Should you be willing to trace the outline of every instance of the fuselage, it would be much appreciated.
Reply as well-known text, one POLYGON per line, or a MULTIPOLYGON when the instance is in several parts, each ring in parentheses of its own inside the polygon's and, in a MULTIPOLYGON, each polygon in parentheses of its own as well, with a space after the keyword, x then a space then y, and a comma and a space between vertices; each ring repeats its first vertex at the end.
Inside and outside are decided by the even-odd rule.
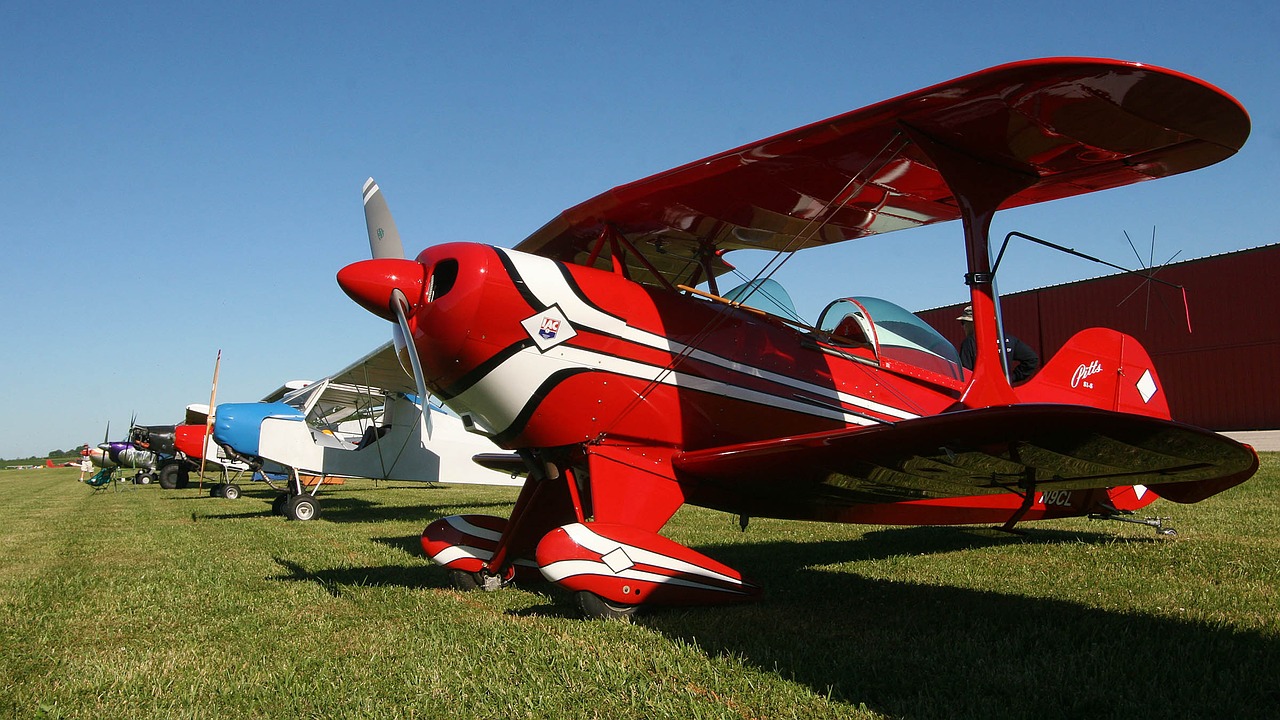
POLYGON ((821 335, 801 330, 759 313, 634 283, 619 274, 484 245, 452 244, 430 247, 417 256, 425 271, 424 291, 410 320, 429 388, 457 412, 506 448, 565 446, 592 441, 695 449, 860 425, 872 425, 939 413, 957 403, 963 382, 901 364, 892 372, 879 363, 875 349, 838 347, 821 335))
POLYGON ((105 442, 94 448, 89 449, 87 455, 96 466, 106 468, 115 467, 149 469, 154 469, 157 458, 155 453, 137 448, 127 442, 105 442))

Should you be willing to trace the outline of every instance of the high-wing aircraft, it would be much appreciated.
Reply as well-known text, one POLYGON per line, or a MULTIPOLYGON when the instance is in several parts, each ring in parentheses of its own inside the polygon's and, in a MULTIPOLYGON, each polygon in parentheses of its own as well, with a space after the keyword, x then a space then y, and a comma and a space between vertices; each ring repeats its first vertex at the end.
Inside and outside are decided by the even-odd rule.
MULTIPOLYGON (((226 456, 248 462, 255 470, 289 473, 288 490, 277 498, 272 509, 293 520, 310 520, 321 512, 317 494, 325 479, 354 477, 429 482, 518 485, 524 482, 510 471, 490 469, 473 461, 474 455, 490 456, 501 465, 507 456, 488 439, 466 432, 460 418, 418 400, 415 383, 400 365, 394 343, 388 342, 334 375, 315 382, 285 387, 258 403, 223 403, 216 406, 213 439, 226 456), (307 492, 302 475, 318 477, 307 492)), ((239 487, 231 483, 212 488, 213 493, 230 498, 239 497, 239 487)))
POLYGON ((228 471, 243 472, 248 470, 248 465, 230 458, 214 443, 204 443, 208 405, 193 404, 187 406, 183 423, 171 425, 133 426, 130 431, 130 442, 139 449, 150 451, 156 455, 154 474, 163 489, 187 488, 190 474, 205 469, 216 469, 226 477, 228 471))
POLYGON ((426 385, 474 430, 519 453, 530 473, 509 519, 468 514, 435 521, 423 533, 424 549, 463 586, 496 589, 509 581, 542 577, 570 590, 587 616, 625 616, 643 605, 724 603, 754 598, 761 590, 741 573, 658 534, 683 502, 751 516, 863 523, 920 524, 1002 523, 1069 516, 1120 517, 1160 496, 1176 502, 1197 502, 1250 478, 1259 462, 1251 447, 1172 420, 1156 368, 1137 340, 1109 329, 1093 328, 1076 335, 1029 381, 1014 388, 1006 372, 988 234, 994 212, 1189 171, 1227 159, 1245 143, 1251 125, 1244 109, 1222 90, 1178 72, 1112 59, 1055 58, 999 66, 755 142, 605 192, 564 212, 512 249, 470 243, 436 244, 409 261, 391 252, 342 268, 337 282, 360 305, 401 327, 426 385), (740 249, 795 251, 953 219, 961 219, 977 344, 974 370, 961 368, 955 349, 910 312, 883 300, 853 296, 833 300, 812 327, 776 311, 790 304, 767 277, 722 295, 716 279, 730 268, 724 254, 740 249))

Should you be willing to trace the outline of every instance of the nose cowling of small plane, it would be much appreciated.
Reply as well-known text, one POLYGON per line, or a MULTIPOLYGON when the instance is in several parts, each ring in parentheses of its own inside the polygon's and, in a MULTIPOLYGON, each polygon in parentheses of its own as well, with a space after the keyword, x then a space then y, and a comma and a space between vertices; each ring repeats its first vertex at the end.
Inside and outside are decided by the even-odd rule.
POLYGON ((174 445, 176 449, 189 457, 199 458, 204 456, 204 442, 206 430, 205 424, 183 424, 175 427, 174 436, 174 445))
POLYGON ((392 322, 397 320, 391 305, 391 298, 394 290, 400 290, 412 308, 420 304, 423 295, 425 267, 417 261, 400 259, 375 259, 356 262, 341 269, 337 275, 338 284, 349 297, 370 312, 392 322))
POLYGON ((236 452, 245 456, 258 456, 262 422, 267 418, 281 418, 301 421, 305 419, 300 411, 284 403, 229 403, 217 405, 213 435, 215 442, 229 447, 236 452))

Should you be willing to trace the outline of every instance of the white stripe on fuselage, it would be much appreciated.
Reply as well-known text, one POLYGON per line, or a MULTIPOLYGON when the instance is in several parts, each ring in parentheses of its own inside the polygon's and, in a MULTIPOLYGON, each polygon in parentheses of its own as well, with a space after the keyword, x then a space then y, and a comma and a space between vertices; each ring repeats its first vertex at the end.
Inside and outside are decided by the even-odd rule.
MULTIPOLYGON (((676 354, 687 353, 689 358, 727 370, 813 394, 817 397, 854 406, 872 412, 901 419, 916 418, 915 414, 890 406, 745 364, 673 341, 669 338, 632 327, 621 319, 603 312, 585 302, 568 283, 558 263, 549 259, 515 251, 496 248, 506 255, 531 293, 546 306, 557 305, 574 327, 579 330, 585 328, 648 347, 676 354)), ((806 412, 824 417, 835 417, 859 424, 871 424, 863 419, 836 411, 816 411, 813 405, 798 403, 806 412)), ((634 363, 657 371, 647 375, 623 373, 651 381, 665 368, 634 363)), ((784 399, 770 394, 746 391, 764 397, 772 398, 775 405, 784 399)), ((716 384, 726 388, 740 388, 735 385, 695 378, 700 381, 716 384)), ((694 387, 688 383, 675 381, 666 383, 683 387, 694 387)), ((591 367, 597 363, 587 363, 585 367, 591 367)))
MULTIPOLYGON (((646 382, 655 380, 664 385, 709 393, 716 395, 852 424, 871 425, 877 423, 869 418, 842 412, 833 406, 818 405, 676 371, 664 373, 661 367, 567 345, 555 346, 544 353, 533 347, 525 348, 508 358, 470 388, 451 399, 450 404, 466 412, 496 434, 508 428, 527 403, 531 389, 539 387, 557 372, 582 368, 636 378, 646 382)), ((603 423, 614 418, 596 417, 603 423)))
POLYGON ((624 321, 588 304, 570 287, 557 263, 548 259, 498 248, 507 256, 528 290, 545 306, 557 306, 577 330, 587 329, 672 354, 684 353, 698 362, 814 395, 811 401, 775 394, 596 351, 564 344, 542 351, 532 347, 518 351, 450 401, 457 410, 469 414, 485 432, 497 434, 509 428, 529 402, 531 388, 539 388, 558 372, 585 369, 610 373, 706 393, 856 425, 872 425, 881 422, 853 411, 842 411, 839 403, 894 418, 913 418, 917 415, 874 401, 745 364, 675 342, 666 337, 632 327, 624 321))

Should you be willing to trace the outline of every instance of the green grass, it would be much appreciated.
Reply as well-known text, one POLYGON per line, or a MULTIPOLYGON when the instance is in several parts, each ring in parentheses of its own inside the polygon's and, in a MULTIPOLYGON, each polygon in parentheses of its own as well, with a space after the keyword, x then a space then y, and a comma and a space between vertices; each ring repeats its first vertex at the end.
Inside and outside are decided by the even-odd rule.
POLYGON ((977 528, 892 528, 755 520, 744 534, 727 514, 684 508, 664 532, 741 570, 766 586, 766 598, 752 605, 655 611, 629 624, 578 620, 565 594, 544 586, 465 594, 449 589, 446 573, 424 559, 417 536, 432 519, 464 511, 506 515, 516 492, 505 488, 434 488, 354 482, 326 494, 320 520, 295 524, 269 514, 270 490, 252 485, 238 502, 151 487, 97 493, 77 482, 74 468, 0 473, 0 717, 170 718, 307 717, 501 718, 1128 717, 1278 717, 1280 706, 1280 455, 1268 454, 1257 478, 1196 506, 1155 505, 1181 534, 1167 541, 1140 527, 1075 519, 1027 525, 1024 538, 977 528))

